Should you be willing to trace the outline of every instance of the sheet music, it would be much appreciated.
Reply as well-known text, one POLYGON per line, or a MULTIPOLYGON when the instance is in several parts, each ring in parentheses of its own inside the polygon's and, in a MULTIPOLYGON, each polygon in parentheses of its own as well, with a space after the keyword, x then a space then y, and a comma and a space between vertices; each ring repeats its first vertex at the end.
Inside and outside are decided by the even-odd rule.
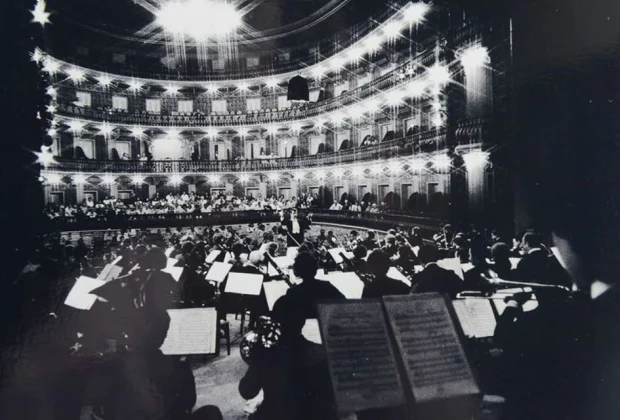
POLYGON ((111 262, 111 265, 116 265, 121 261, 123 257, 122 256, 118 256, 116 259, 111 262))
POLYGON ((174 280, 178 282, 181 276, 184 269, 183 267, 171 267, 169 266, 164 269, 161 271, 171 274, 171 275, 174 279, 174 280))
POLYGON ((214 262, 208 272, 206 276, 206 280, 213 281, 220 283, 225 279, 232 267, 232 264, 220 262, 214 262))
POLYGON ((441 295, 434 293, 427 294, 383 297, 388 317, 392 326, 398 347, 402 356, 415 400, 421 402, 468 395, 478 394, 479 390, 447 307, 448 302, 441 295))
POLYGON ((268 263, 267 270, 268 276, 271 277, 275 277, 279 275, 279 273, 273 265, 274 264, 268 263))
POLYGON ((175 259, 168 258, 167 261, 167 267, 165 268, 175 267, 179 265, 179 260, 175 259))
POLYGON ((284 281, 272 281, 263 283, 263 289, 264 289, 268 307, 270 311, 274 309, 273 308, 278 299, 286 294, 289 288, 288 284, 284 281))
POLYGON ((457 258, 446 258, 437 262, 437 265, 444 269, 453 271, 462 280, 464 280, 464 275, 463 270, 461 266, 460 260, 457 258))
POLYGON ((166 257, 168 257, 169 258, 171 254, 174 250, 174 247, 168 247, 170 248, 166 249, 165 253, 166 257))
POLYGON ((298 253, 298 248, 296 247, 288 247, 287 250, 286 256, 292 260, 294 260, 298 253))
POLYGON ((277 257, 273 258, 274 262, 282 269, 288 269, 288 268, 293 266, 294 262, 294 259, 292 259, 287 256, 280 256, 282 257, 277 257))
POLYGON ((497 322, 491 306, 491 302, 485 298, 467 298, 465 299, 458 299, 453 301, 454 308, 463 330, 465 336, 472 338, 487 338, 493 336, 497 322))
POLYGON ((364 284, 358 276, 353 272, 332 272, 320 277, 316 279, 319 280, 328 281, 336 288, 348 299, 361 299, 363 292, 364 284))
POLYGON ((309 341, 318 344, 322 344, 322 340, 320 332, 319 324, 318 323, 318 319, 307 319, 301 332, 304 338, 309 341))
POLYGON ((417 258, 420 248, 420 246, 415 246, 411 248, 413 249, 415 255, 416 255, 417 258))
POLYGON ((171 309, 167 311, 170 317, 170 326, 165 340, 161 348, 162 353, 169 355, 210 354, 214 354, 217 348, 218 330, 218 318, 216 308, 191 308, 189 309, 171 309))
POLYGON ((521 259, 522 258, 518 258, 513 257, 509 258, 511 265, 511 269, 516 269, 521 259))
POLYGON ((217 250, 213 251, 212 250, 206 258, 205 261, 208 264, 212 264, 219 255, 220 255, 221 251, 217 250))
POLYGON ((390 267, 387 273, 387 276, 393 279, 398 280, 408 285, 409 286, 411 286, 411 281, 401 272, 395 267, 390 267))
POLYGON ((471 263, 462 263, 461 266, 464 273, 465 273, 474 268, 474 265, 471 263))
POLYGON ((320 330, 324 341, 332 383, 339 412, 344 413, 354 412, 372 408, 392 407, 404 404, 404 396, 382 309, 380 301, 358 301, 333 304, 318 304, 320 330))
POLYGON ((341 253, 345 254, 345 249, 343 248, 332 248, 334 249, 329 249, 328 251, 333 258, 337 265, 344 261, 341 255, 339 254, 341 253))
POLYGON ((260 295, 264 277, 262 274, 258 274, 231 272, 229 273, 225 289, 225 292, 228 293, 257 296, 260 295))
POLYGON ((91 309, 97 299, 96 295, 89 293, 107 283, 104 281, 84 276, 80 276, 76 281, 74 285, 68 294, 64 302, 65 305, 78 309, 87 310, 91 309))

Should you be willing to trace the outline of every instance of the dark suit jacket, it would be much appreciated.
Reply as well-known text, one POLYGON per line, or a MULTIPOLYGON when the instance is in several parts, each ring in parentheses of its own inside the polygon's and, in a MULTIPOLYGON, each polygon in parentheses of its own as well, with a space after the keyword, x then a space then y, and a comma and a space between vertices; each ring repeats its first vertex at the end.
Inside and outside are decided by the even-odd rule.
POLYGON ((516 270, 518 280, 526 282, 533 282, 546 283, 546 275, 548 263, 548 253, 542 250, 536 250, 523 256, 518 265, 516 270))
POLYGON ((410 290, 410 287, 401 281, 390 278, 390 277, 385 276, 383 277, 377 277, 369 284, 365 285, 362 298, 379 298, 384 296, 409 294, 410 290))
POLYGON ((444 269, 435 264, 430 264, 421 272, 414 276, 414 285, 411 292, 418 293, 426 293, 435 292, 449 295, 451 299, 456 298, 456 294, 462 291, 464 287, 464 282, 452 271, 444 269))

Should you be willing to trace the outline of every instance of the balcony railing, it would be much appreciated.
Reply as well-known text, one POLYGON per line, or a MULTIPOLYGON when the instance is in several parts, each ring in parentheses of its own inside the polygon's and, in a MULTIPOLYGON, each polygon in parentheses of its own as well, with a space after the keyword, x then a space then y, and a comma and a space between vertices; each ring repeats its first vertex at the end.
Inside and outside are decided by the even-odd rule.
MULTIPOLYGON (((397 86, 411 80, 412 76, 405 73, 406 69, 414 63, 422 63, 427 65, 434 56, 434 50, 429 47, 412 59, 399 66, 382 76, 364 85, 351 90, 337 97, 314 103, 310 103, 302 107, 283 110, 263 110, 246 113, 239 112, 222 115, 206 115, 198 111, 189 114, 179 115, 166 115, 151 113, 145 111, 133 112, 87 108, 70 104, 56 103, 56 111, 58 115, 114 124, 128 124, 146 126, 167 126, 190 127, 252 125, 257 125, 291 121, 313 118, 355 103, 397 86)), ((427 46, 435 44, 433 40, 427 46)))
MULTIPOLYGON (((216 226, 230 224, 237 224, 278 222, 281 218, 276 211, 261 210, 263 211, 241 211, 189 214, 118 215, 93 218, 81 217, 64 217, 47 221, 45 228, 49 231, 72 231, 114 229, 150 229, 154 228, 216 226)), ((405 214, 375 213, 362 212, 334 211, 316 208, 307 209, 313 222, 324 223, 329 223, 381 230, 387 230, 401 226, 409 230, 415 226, 419 227, 423 236, 428 239, 438 232, 445 221, 438 219, 405 214)))
POLYGON ((273 158, 246 160, 210 160, 206 161, 172 160, 137 161, 131 160, 97 160, 56 158, 56 164, 48 168, 54 170, 68 172, 101 173, 191 173, 225 172, 229 173, 246 172, 279 171, 291 171, 301 169, 373 161, 410 156, 417 152, 428 152, 445 148, 445 127, 441 129, 404 137, 370 146, 348 149, 330 153, 323 153, 314 155, 286 158, 273 158))

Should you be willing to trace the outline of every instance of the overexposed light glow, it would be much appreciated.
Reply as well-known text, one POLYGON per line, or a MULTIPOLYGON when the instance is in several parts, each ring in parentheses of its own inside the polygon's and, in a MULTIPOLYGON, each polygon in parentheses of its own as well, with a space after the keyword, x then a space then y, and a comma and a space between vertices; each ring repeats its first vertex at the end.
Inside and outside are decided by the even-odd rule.
POLYGON ((135 79, 131 79, 131 80, 127 82, 128 86, 129 86, 129 90, 134 91, 138 91, 142 89, 143 85, 143 83, 135 79))
POLYGON ((391 164, 390 162, 389 169, 393 176, 394 175, 399 173, 401 169, 400 164, 397 162, 392 162, 391 164))
POLYGON ((302 127, 302 124, 300 123, 293 123, 291 126, 291 130, 297 133, 301 131, 302 127))
POLYGON ((419 158, 416 158, 412 160, 410 164, 410 169, 413 171, 420 171, 425 168, 424 167, 426 163, 425 161, 419 158))
POLYGON ((237 129, 237 133, 243 137, 248 135, 248 129, 244 127, 241 127, 237 129))
POLYGON ((72 120, 68 122, 68 125, 71 131, 76 132, 81 132, 83 129, 85 125, 84 123, 78 120, 72 120))
POLYGON ((167 84, 169 85, 165 86, 165 92, 170 95, 174 95, 178 94, 181 88, 180 86, 173 84, 167 84))
POLYGON ((221 180, 220 176, 219 176, 215 174, 210 174, 208 178, 210 183, 215 184, 220 182, 221 180))
POLYGON ((354 167, 351 172, 355 176, 359 176, 363 174, 364 172, 363 168, 359 167, 354 167))
POLYGON ((131 177, 131 179, 132 183, 138 185, 144 183, 145 179, 142 175, 137 174, 131 177))
POLYGON ((50 96, 55 99, 57 94, 57 90, 54 87, 50 86, 46 89, 46 94, 50 96))
POLYGON ((177 185, 181 184, 183 182, 183 178, 181 175, 177 174, 174 174, 170 176, 169 180, 171 184, 177 185))
POLYGON ((68 78, 71 80, 75 83, 78 83, 84 80, 86 74, 84 70, 78 67, 73 66, 67 70, 66 71, 68 78))
POLYGON ((372 99, 368 101, 367 101, 365 105, 366 109, 370 112, 375 112, 380 109, 380 102, 376 99, 372 99))
POLYGON ((332 123, 337 124, 339 124, 343 122, 345 118, 345 117, 344 113, 340 112, 337 112, 331 115, 331 119, 332 123))
POLYGON ((364 50, 360 47, 354 47, 350 48, 347 54, 348 59, 352 61, 356 62, 361 59, 364 54, 364 50))
POLYGON ((324 179, 325 177, 325 171, 323 170, 319 170, 315 171, 315 176, 319 179, 324 179))
POLYGON ((110 185, 113 184, 115 182, 115 178, 113 175, 107 174, 101 177, 103 185, 104 184, 110 185))
POLYGON ((267 127, 267 133, 273 135, 277 134, 279 127, 275 126, 269 126, 271 127, 267 127))
POLYGON ((312 73, 313 77, 318 78, 320 78, 325 74, 326 70, 323 66, 317 66, 312 69, 312 73))
POLYGON ((334 169, 333 173, 335 177, 342 177, 344 174, 344 170, 340 168, 335 168, 337 169, 334 169))
POLYGON ((114 127, 106 123, 96 126, 100 133, 101 134, 105 136, 110 136, 108 135, 112 134, 114 127))
POLYGON ((411 97, 418 98, 422 96, 423 96, 426 86, 425 82, 421 80, 413 80, 408 84, 407 89, 408 92, 411 97))
POLYGON ((82 185, 86 183, 87 182, 87 178, 85 175, 81 174, 75 174, 73 177, 73 182, 77 185, 82 185))
POLYGON ((364 112, 364 108, 360 105, 359 104, 349 108, 348 113, 352 118, 360 118, 363 116, 364 112))
POLYGON ((294 179, 299 181, 300 180, 303 178, 303 173, 300 171, 297 172, 293 175, 294 179))
POLYGON ((386 37, 392 39, 398 37, 403 27, 402 23, 401 23, 397 21, 393 21, 388 23, 387 23, 383 29, 383 31, 386 37))
POLYGON ((215 139, 218 135, 218 130, 213 128, 207 130, 207 135, 213 139, 215 139))
POLYGON ((34 152, 37 157, 37 163, 46 168, 50 165, 56 162, 55 161, 55 160, 52 152, 50 147, 44 146, 42 146, 40 152, 34 152))
POLYGON ((37 46, 31 54, 31 61, 33 61, 38 64, 41 62, 44 56, 42 53, 42 52, 37 46))
POLYGON ((441 127, 444 123, 441 113, 437 112, 439 113, 435 113, 432 118, 432 123, 434 127, 441 127))
POLYGON ((55 173, 52 173, 45 175, 46 180, 47 178, 48 183, 54 184, 58 184, 62 181, 62 177, 59 174, 55 173))
POLYGON ((471 169, 484 166, 488 161, 489 152, 477 151, 473 151, 462 156, 466 167, 469 169, 471 169))
POLYGON ((130 133, 131 131, 132 136, 140 138, 143 134, 144 130, 142 127, 138 126, 134 126, 130 128, 130 133))
POLYGON ((247 91, 249 88, 248 84, 245 82, 240 82, 237 86, 237 88, 241 91, 247 91))
POLYGON ((398 90, 393 90, 395 91, 388 92, 386 95, 386 101, 389 105, 394 106, 396 106, 400 104, 403 100, 403 92, 402 92, 398 90))
POLYGON ((269 177, 270 180, 276 182, 274 181, 278 181, 280 177, 278 173, 274 172, 270 174, 269 177))
POLYGON ((198 41, 203 41, 213 37, 217 38, 224 37, 231 34, 242 24, 241 13, 235 9, 233 5, 225 1, 211 0, 199 0, 173 1, 162 2, 161 8, 155 12, 156 23, 170 34, 178 38, 183 39, 190 37, 198 41))
POLYGON ((174 128, 171 128, 166 131, 166 137, 170 139, 178 139, 180 135, 180 131, 178 129, 174 128))
POLYGON ((432 161, 434 166, 438 169, 446 169, 450 167, 451 165, 451 161, 450 157, 444 154, 442 154, 434 157, 432 161))
POLYGON ((375 52, 380 48, 382 43, 381 38, 377 35, 371 35, 366 39, 365 44, 365 46, 367 50, 371 53, 375 52))
POLYGON ((61 66, 59 62, 49 56, 44 58, 43 63, 43 71, 51 75, 55 74, 59 71, 61 66))
POLYGON ((213 84, 209 84, 204 86, 205 90, 209 93, 212 93, 216 91, 217 89, 217 87, 213 84))
POLYGON ((243 183, 244 183, 249 181, 249 176, 246 174, 241 174, 239 177, 239 181, 243 183))
POLYGON ((440 101, 436 100, 432 102, 432 109, 435 111, 441 111, 443 107, 443 105, 440 101))
POLYGON ((32 22, 41 24, 43 26, 48 23, 50 23, 49 18, 50 14, 46 10, 46 4, 45 0, 37 0, 34 9, 30 12, 33 16, 32 22))
POLYGON ((56 106, 55 106, 51 104, 46 106, 46 110, 48 113, 53 114, 56 112, 56 106))
POLYGON ((373 165, 371 168, 371 172, 374 174, 378 174, 382 172, 382 170, 381 166, 377 165, 373 165))
POLYGON ((49 128, 47 131, 48 136, 51 136, 52 137, 57 134, 57 130, 54 128, 49 128))
POLYGON ((272 78, 268 79, 265 82, 267 88, 274 88, 278 85, 278 81, 272 78))
POLYGON ((107 74, 103 74, 103 73, 99 75, 96 78, 98 82, 101 86, 105 87, 109 86, 112 82, 112 80, 107 74))
POLYGON ((444 66, 436 64, 428 69, 427 72, 429 79, 432 82, 439 85, 449 82, 450 78, 450 73, 448 69, 444 66))
POLYGON ((460 57, 460 61, 464 67, 479 67, 488 64, 490 61, 489 53, 487 48, 478 45, 467 49, 460 57))
POLYGON ((419 23, 424 21, 426 15, 430 8, 427 4, 420 2, 410 5, 403 13, 405 18, 408 22, 413 23, 419 23))
POLYGON ((346 60, 342 57, 337 57, 333 59, 331 63, 331 68, 334 70, 339 70, 345 66, 346 64, 346 60))

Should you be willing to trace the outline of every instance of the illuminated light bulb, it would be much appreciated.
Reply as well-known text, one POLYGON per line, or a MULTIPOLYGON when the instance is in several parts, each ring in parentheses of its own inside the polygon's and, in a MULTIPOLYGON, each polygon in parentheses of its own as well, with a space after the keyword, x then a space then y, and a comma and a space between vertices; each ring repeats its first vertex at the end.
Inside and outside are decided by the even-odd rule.
POLYGON ((489 153, 481 151, 474 151, 463 155, 464 164, 468 169, 472 169, 482 167, 488 162, 489 153))
POLYGON ((209 85, 205 85, 204 87, 208 94, 209 93, 214 93, 218 88, 213 84, 207 84, 209 85))
POLYGON ((45 24, 50 23, 49 19, 50 15, 46 10, 46 2, 43 0, 37 0, 34 9, 30 12, 33 16, 32 22, 41 24, 41 26, 45 26, 45 24))
POLYGON ((168 84, 170 85, 165 86, 165 92, 170 95, 174 95, 178 94, 181 88, 180 87, 180 86, 172 84, 168 84))
POLYGON ((57 134, 57 130, 54 128, 49 128, 47 131, 48 136, 51 136, 52 137, 56 135, 57 134))
POLYGON ((343 122, 345 118, 345 115, 341 112, 337 112, 333 114, 332 113, 331 119, 332 123, 337 124, 339 124, 343 122))
POLYGON ((130 133, 131 131, 132 136, 137 137, 141 137, 143 134, 144 130, 142 127, 138 126, 134 126, 130 128, 130 133))
POLYGON ((300 180, 303 178, 303 173, 299 171, 297 172, 293 175, 294 179, 299 181, 300 180))
POLYGON ((367 50, 371 53, 375 52, 380 48, 382 43, 381 38, 377 35, 371 35, 366 39, 365 44, 365 46, 367 50))
POLYGON ((270 134, 274 135, 278 133, 279 127, 276 127, 272 126, 267 128, 267 133, 270 134))
POLYGON ((419 80, 413 80, 408 84, 407 89, 408 92, 411 97, 417 98, 422 97, 424 93, 426 88, 426 84, 423 81, 419 80))
POLYGON ((424 168, 425 164, 425 161, 421 159, 417 158, 415 159, 413 159, 410 164, 410 169, 413 171, 420 171, 424 168))
POLYGON ((219 176, 215 174, 210 174, 208 178, 210 183, 215 184, 220 182, 220 178, 219 176))
POLYGON ((274 88, 278 86, 278 81, 274 79, 267 79, 265 82, 267 88, 274 88))
POLYGON ((38 64, 43 60, 44 56, 44 55, 41 50, 37 47, 36 47, 31 55, 31 61, 32 61, 38 64))
POLYGON ((384 35, 388 38, 392 39, 398 37, 403 27, 401 22, 393 21, 388 23, 387 23, 383 29, 384 35))
POLYGON ((279 174, 274 172, 269 175, 269 179, 274 182, 279 180, 280 177, 279 174))
POLYGON ((376 99, 372 99, 365 103, 365 105, 366 109, 370 112, 375 112, 380 109, 380 102, 376 99))
POLYGON ((49 173, 51 174, 47 174, 45 177, 49 183, 54 184, 58 184, 62 181, 62 177, 59 174, 55 173, 49 173))
POLYGON ((440 85, 448 83, 450 79, 450 73, 448 69, 444 66, 443 66, 437 64, 427 70, 427 73, 430 81, 435 84, 440 85))
POLYGON ((302 128, 302 124, 300 123, 294 123, 291 125, 291 129, 295 132, 300 132, 302 128))
POLYGON ((115 181, 115 177, 111 175, 107 174, 103 176, 102 177, 102 183, 105 184, 109 185, 114 183, 115 181))
POLYGON ((326 69, 322 66, 317 66, 312 69, 312 73, 313 77, 317 78, 321 78, 325 73, 326 69))
POLYGON ((175 139, 179 137, 180 136, 180 132, 178 129, 174 128, 171 128, 166 131, 166 137, 171 139, 175 139))
POLYGON ((242 82, 237 85, 238 90, 243 91, 247 91, 249 88, 248 84, 244 82, 242 82))
POLYGON ((249 176, 246 174, 241 174, 239 177, 239 181, 244 183, 249 181, 249 176))
POLYGON ((126 83, 129 85, 128 89, 132 91, 136 92, 142 89, 143 85, 143 83, 135 79, 132 79, 126 83))
POLYGON ((207 135, 213 139, 215 139, 218 135, 218 130, 213 128, 207 130, 207 135))
POLYGON ((57 118, 55 117, 54 116, 50 122, 51 126, 54 127, 59 125, 59 122, 57 118))
POLYGON ((84 80, 86 72, 82 69, 74 66, 74 67, 69 68, 66 72, 68 76, 68 78, 74 82, 74 83, 78 83, 84 80))
POLYGON ((348 115, 352 118, 360 118, 364 115, 364 110, 362 106, 360 105, 356 105, 348 109, 348 115))
POLYGON ((435 113, 432 119, 432 122, 433 126, 438 127, 439 127, 443 125, 443 119, 440 113, 435 113))
POLYGON ((189 1, 176 1, 160 2, 160 9, 154 11, 156 22, 164 31, 182 40, 189 37, 197 41, 205 41, 211 38, 224 38, 233 33, 242 23, 242 17, 243 13, 235 9, 234 4, 222 1, 187 0, 189 1))
POLYGON ((70 130, 77 133, 82 131, 85 125, 83 122, 76 120, 72 120, 68 122, 68 127, 69 125, 70 130))
POLYGON ((247 136, 248 132, 248 129, 244 127, 241 127, 237 129, 237 133, 242 136, 247 136))
POLYGON ((435 157, 434 157, 432 161, 434 166, 438 169, 446 169, 450 167, 451 163, 449 156, 445 155, 439 155, 435 157))
POLYGON ((362 58, 364 54, 364 50, 360 47, 356 47, 349 48, 347 55, 348 59, 354 62, 356 62, 362 58))
POLYGON ((354 167, 352 170, 352 174, 355 176, 359 176, 363 175, 364 171, 364 169, 360 167, 354 167))
POLYGON ((340 168, 338 168, 333 171, 334 176, 338 177, 342 177, 344 174, 344 170, 340 168))
POLYGON ((46 110, 48 113, 53 114, 56 112, 56 106, 55 106, 51 104, 46 106, 46 110))
POLYGON ((403 92, 396 90, 389 92, 386 95, 386 100, 389 105, 396 106, 400 104, 402 102, 403 98, 403 92))
POLYGON ((85 175, 81 174, 77 174, 73 176, 73 182, 77 185, 82 185, 86 183, 87 182, 87 178, 85 175))
POLYGON ((334 70, 339 70, 345 66, 346 64, 346 60, 342 57, 337 57, 333 59, 331 63, 331 68, 334 70))
POLYGON ((183 181, 183 179, 181 175, 177 174, 174 174, 170 176, 169 180, 172 184, 177 185, 182 183, 183 181))
POLYGON ((52 97, 52 98, 56 98, 57 92, 57 91, 54 87, 50 86, 46 89, 46 94, 52 97))
POLYGON ((425 21, 425 16, 428 12, 430 8, 427 4, 420 2, 413 4, 406 9, 403 13, 405 18, 407 22, 412 23, 419 23, 425 21))
POLYGON ((131 177, 131 180, 133 184, 137 184, 138 185, 144 183, 145 179, 143 176, 139 175, 135 175, 131 177))
POLYGON ((480 46, 475 46, 467 49, 460 57, 461 64, 465 67, 480 67, 489 63, 490 63, 490 59, 488 49, 484 47, 480 46))
POLYGON ((114 128, 110 125, 106 123, 103 124, 96 127, 101 132, 99 133, 105 136, 109 136, 111 134, 112 134, 114 128))
POLYGON ((54 155, 53 154, 50 147, 45 146, 41 146, 40 152, 34 152, 37 157, 37 163, 46 168, 50 165, 54 163, 55 163, 54 155))
POLYGON ((112 79, 107 75, 102 73, 96 77, 96 79, 100 85, 104 87, 108 87, 112 82, 112 79))
POLYGON ((314 172, 316 173, 315 174, 318 179, 324 179, 325 177, 325 171, 323 170, 318 170, 314 172))
POLYGON ((51 75, 56 74, 60 69, 61 65, 57 61, 50 57, 46 57, 43 61, 43 71, 51 75))

